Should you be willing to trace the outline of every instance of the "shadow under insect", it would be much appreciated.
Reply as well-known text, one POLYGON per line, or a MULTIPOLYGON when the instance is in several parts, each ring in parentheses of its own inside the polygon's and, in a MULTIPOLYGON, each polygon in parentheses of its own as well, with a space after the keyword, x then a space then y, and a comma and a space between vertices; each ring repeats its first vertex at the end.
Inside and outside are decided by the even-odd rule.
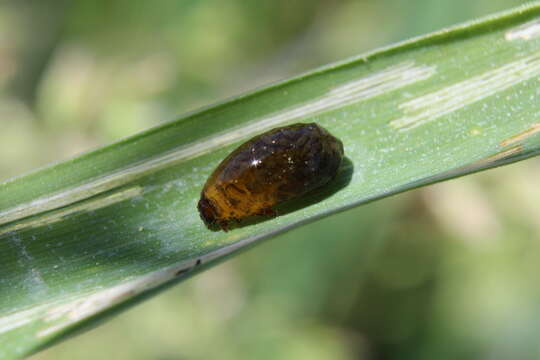
MULTIPOLYGON (((350 182, 354 171, 354 167, 352 162, 349 158, 344 157, 335 178, 324 186, 313 190, 299 197, 277 205, 273 207, 273 211, 269 211, 269 215, 254 215, 234 222, 232 221, 228 223, 227 230, 229 230, 257 224, 266 221, 270 220, 277 216, 282 216, 323 201, 347 186, 350 182)), ((212 224, 208 228, 213 231, 219 231, 223 229, 217 224, 212 224)))

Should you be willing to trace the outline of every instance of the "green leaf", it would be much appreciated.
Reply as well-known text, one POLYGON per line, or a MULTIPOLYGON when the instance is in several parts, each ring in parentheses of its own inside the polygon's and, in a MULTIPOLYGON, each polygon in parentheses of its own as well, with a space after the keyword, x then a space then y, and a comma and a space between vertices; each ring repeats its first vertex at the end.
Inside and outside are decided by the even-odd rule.
POLYGON ((10 359, 29 354, 165 288, 258 241, 339 211, 412 188, 537 155, 540 147, 540 5, 536 3, 515 10, 409 41, 325 68, 209 108, 77 158, 35 172, 0 185, 0 359, 10 359), (220 160, 241 142, 265 130, 292 122, 317 122, 343 141, 348 159, 335 184, 308 197, 276 218, 240 227, 226 233, 207 230, 195 209, 202 185, 220 160))

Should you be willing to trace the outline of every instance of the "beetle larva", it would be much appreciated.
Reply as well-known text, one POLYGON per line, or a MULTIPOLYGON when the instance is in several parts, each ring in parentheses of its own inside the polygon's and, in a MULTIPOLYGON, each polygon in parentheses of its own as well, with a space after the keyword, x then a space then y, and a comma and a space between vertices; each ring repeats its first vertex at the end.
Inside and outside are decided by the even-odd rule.
POLYGON ((198 207, 201 217, 207 226, 216 225, 227 232, 230 221, 238 221, 256 215, 275 215, 274 206, 301 196, 310 191, 326 184, 336 176, 344 155, 342 142, 330 134, 325 129, 314 123, 305 124, 299 123, 292 125, 274 129, 253 138, 240 146, 222 161, 208 179, 202 191, 198 207))

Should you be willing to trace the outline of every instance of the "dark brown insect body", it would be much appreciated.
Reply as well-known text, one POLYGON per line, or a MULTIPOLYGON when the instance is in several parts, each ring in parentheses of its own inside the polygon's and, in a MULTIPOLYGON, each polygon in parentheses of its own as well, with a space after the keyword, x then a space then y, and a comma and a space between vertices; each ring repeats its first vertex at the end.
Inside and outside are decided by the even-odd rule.
POLYGON ((274 206, 302 195, 329 182, 336 176, 344 154, 342 142, 330 134, 325 129, 314 123, 308 124, 298 124, 274 129, 253 138, 239 147, 219 164, 207 181, 202 191, 198 207, 201 217, 208 226, 217 225, 227 232, 229 222, 236 221, 255 215, 274 215, 274 206))

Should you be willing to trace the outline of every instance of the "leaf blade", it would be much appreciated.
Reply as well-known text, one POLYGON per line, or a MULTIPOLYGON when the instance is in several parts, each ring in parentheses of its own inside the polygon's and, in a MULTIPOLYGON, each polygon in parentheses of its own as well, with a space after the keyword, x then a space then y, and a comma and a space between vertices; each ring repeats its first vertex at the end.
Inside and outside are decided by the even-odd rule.
POLYGON ((100 314, 192 274, 200 269, 198 261, 205 266, 260 240, 347 208, 426 184, 537 155, 540 150, 540 109, 538 105, 540 65, 540 5, 532 5, 401 44, 346 62, 330 66, 187 116, 179 120, 77 158, 0 185, 0 294, 0 318, 0 358, 12 358, 46 345, 100 314), (225 233, 208 231, 199 219, 195 206, 203 181, 222 158, 240 142, 267 129, 301 120, 318 122, 343 141, 351 166, 343 168, 340 176, 346 186, 336 189, 321 201, 274 219, 225 233))

